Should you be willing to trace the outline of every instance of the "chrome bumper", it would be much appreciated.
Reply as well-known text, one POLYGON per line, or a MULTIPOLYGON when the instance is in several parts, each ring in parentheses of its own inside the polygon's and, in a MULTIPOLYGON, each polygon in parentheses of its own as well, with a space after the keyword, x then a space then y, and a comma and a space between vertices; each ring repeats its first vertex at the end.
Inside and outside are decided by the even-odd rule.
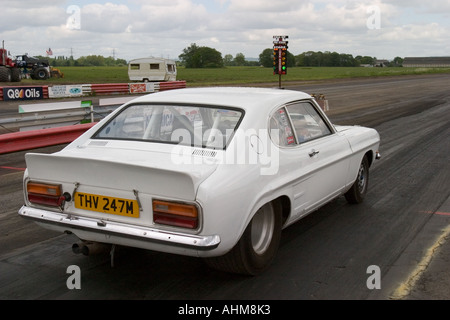
POLYGON ((189 235, 180 233, 158 230, 146 227, 142 227, 120 223, 76 216, 39 209, 22 206, 18 213, 24 218, 33 220, 36 222, 55 227, 63 232, 68 231, 76 233, 76 230, 85 231, 98 234, 102 234, 114 236, 120 238, 134 240, 149 243, 153 242, 170 246, 185 247, 198 250, 211 250, 217 247, 221 241, 219 235, 205 236, 189 235))

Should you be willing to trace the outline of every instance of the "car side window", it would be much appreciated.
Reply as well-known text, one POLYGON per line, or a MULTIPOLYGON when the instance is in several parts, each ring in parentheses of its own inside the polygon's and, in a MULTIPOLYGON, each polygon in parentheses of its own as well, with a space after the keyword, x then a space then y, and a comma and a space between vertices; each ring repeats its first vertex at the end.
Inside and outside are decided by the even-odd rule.
POLYGON ((296 139, 297 143, 301 143, 322 137, 328 135, 332 132, 315 108, 308 102, 298 102, 287 106, 286 108, 293 125, 296 139))
POLYGON ((284 107, 277 110, 273 115, 270 120, 270 135, 274 143, 280 146, 295 146, 295 138, 293 130, 288 116, 285 108, 284 107))

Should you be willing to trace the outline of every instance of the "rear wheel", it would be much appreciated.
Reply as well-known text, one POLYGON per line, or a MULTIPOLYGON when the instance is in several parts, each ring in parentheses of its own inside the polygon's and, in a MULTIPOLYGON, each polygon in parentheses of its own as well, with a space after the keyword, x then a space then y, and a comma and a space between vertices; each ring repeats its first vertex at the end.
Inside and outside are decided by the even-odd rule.
POLYGON ((11 73, 9 68, 5 67, 0 67, 0 82, 11 82, 11 73))
POLYGON ((369 177, 369 163, 367 157, 365 156, 362 161, 359 168, 356 180, 350 189, 345 194, 346 199, 349 203, 356 204, 363 202, 368 189, 369 177))
POLYGON ((271 263, 277 252, 281 236, 281 227, 282 223, 281 210, 280 206, 276 202, 272 202, 265 205, 256 212, 241 238, 231 251, 222 256, 205 259, 206 263, 211 267, 218 270, 233 273, 249 275, 257 275, 266 269, 271 263))

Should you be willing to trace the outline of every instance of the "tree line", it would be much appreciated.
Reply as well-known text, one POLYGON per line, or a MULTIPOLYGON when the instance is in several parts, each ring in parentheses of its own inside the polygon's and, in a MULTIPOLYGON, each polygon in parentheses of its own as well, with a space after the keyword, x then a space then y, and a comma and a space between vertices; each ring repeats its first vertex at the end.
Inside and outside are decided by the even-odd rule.
MULTIPOLYGON (((242 53, 238 53, 233 59, 233 55, 227 54, 223 59, 221 53, 212 48, 206 47, 199 47, 194 43, 184 49, 182 54, 179 54, 180 64, 188 68, 220 68, 226 66, 246 66, 253 65, 267 67, 273 67, 273 48, 266 48, 259 56, 259 61, 247 61, 242 53)), ((368 56, 354 56, 350 54, 333 52, 328 51, 322 52, 308 51, 295 56, 291 52, 287 51, 287 67, 355 67, 367 65, 375 66, 377 62, 377 58, 368 56)), ((401 66, 403 58, 397 57, 387 65, 390 66, 401 66)))
POLYGON ((105 57, 98 55, 90 55, 88 56, 83 56, 77 59, 75 59, 72 57, 59 56, 54 58, 39 56, 36 58, 47 60, 51 66, 57 67, 60 66, 123 66, 127 65, 127 61, 123 59, 119 59, 111 57, 105 57))
MULTIPOLYGON (((237 53, 234 58, 231 54, 226 54, 223 58, 221 53, 213 48, 202 46, 193 43, 185 48, 179 56, 178 64, 187 68, 221 68, 229 66, 254 66, 273 67, 273 48, 268 48, 264 49, 259 56, 258 60, 252 61, 247 60, 243 53, 237 53)), ((377 57, 363 56, 354 56, 350 54, 327 51, 308 51, 295 55, 287 50, 287 67, 355 67, 369 65, 375 66, 377 61, 377 57)), ((47 59, 52 66, 127 66, 127 61, 123 59, 116 59, 112 57, 105 57, 97 55, 91 55, 78 58, 59 56, 54 58, 44 57, 38 57, 42 59, 47 59)), ((389 62, 388 66, 402 66, 403 59, 397 56, 394 60, 389 62)))

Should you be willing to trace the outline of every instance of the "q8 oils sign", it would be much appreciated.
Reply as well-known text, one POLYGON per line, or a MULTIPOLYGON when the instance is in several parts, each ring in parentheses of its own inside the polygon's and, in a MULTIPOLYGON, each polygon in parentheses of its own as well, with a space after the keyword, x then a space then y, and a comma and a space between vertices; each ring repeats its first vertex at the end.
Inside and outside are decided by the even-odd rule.
POLYGON ((3 98, 5 101, 8 100, 30 100, 43 99, 43 91, 42 87, 4 87, 3 90, 3 98))

